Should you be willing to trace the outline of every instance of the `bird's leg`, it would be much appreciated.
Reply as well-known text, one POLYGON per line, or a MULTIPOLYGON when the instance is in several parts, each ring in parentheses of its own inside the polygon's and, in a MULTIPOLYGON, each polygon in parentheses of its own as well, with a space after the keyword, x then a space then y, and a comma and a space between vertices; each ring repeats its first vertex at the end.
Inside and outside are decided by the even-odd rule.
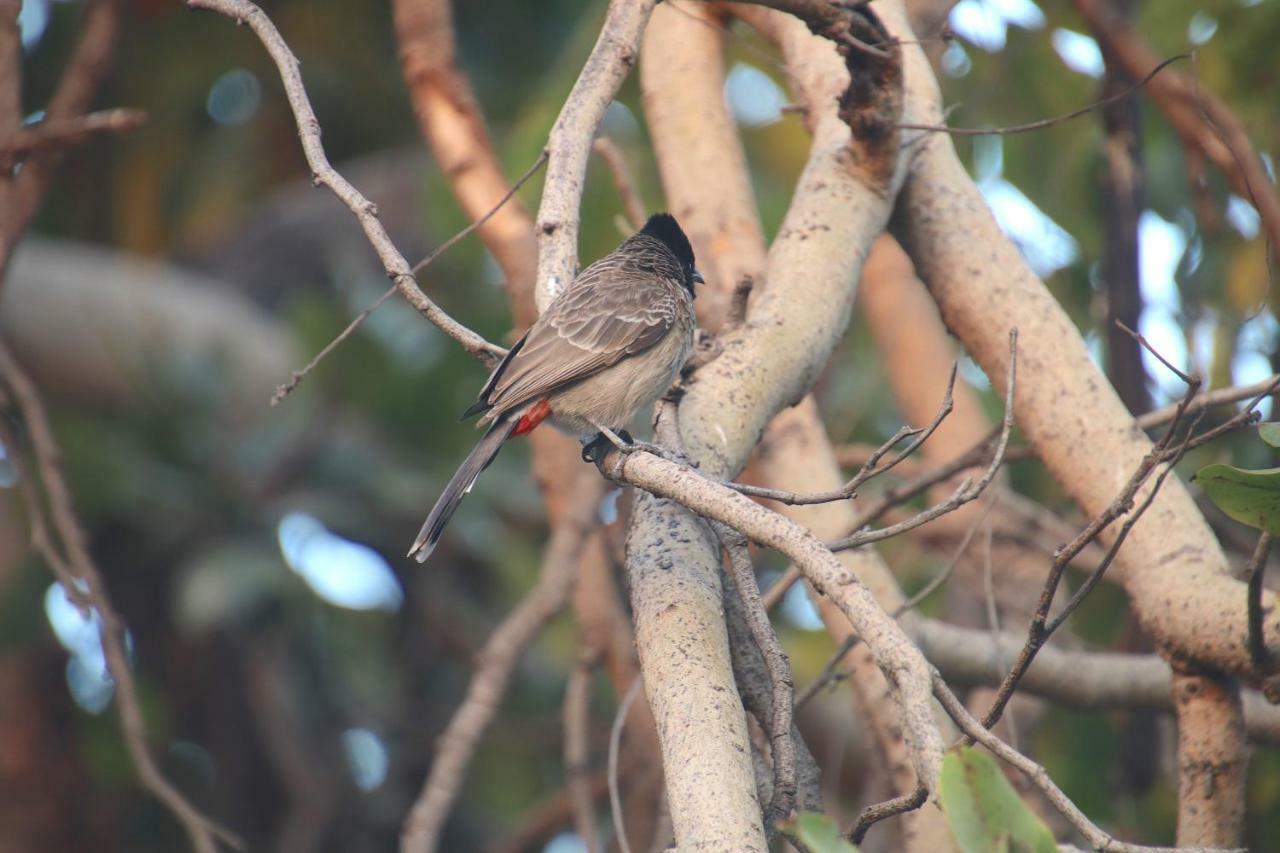
POLYGON ((690 459, 682 453, 673 452, 657 444, 634 439, 626 429, 613 430, 607 427, 592 423, 600 431, 598 436, 583 450, 584 460, 595 461, 594 448, 607 451, 609 443, 622 454, 630 454, 641 451, 649 453, 685 467, 694 467, 690 459), (592 451, 592 456, 588 456, 588 451, 592 451))

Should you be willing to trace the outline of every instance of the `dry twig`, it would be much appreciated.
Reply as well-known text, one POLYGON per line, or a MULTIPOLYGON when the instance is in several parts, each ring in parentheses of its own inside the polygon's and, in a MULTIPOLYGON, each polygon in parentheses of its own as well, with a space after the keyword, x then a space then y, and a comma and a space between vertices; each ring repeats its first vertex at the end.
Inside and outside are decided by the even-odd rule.
MULTIPOLYGON (((355 316, 342 331, 319 351, 304 367, 291 373, 288 381, 278 386, 271 398, 271 406, 281 403, 313 369, 338 346, 351 336, 367 318, 400 288, 394 284, 368 307, 355 316)), ((509 202, 523 185, 539 171, 546 162, 547 156, 544 150, 535 162, 509 189, 490 210, 453 235, 412 267, 411 273, 415 275, 460 241, 482 227, 509 202)), ((505 353, 504 349, 497 347, 494 351, 505 353)))
POLYGON ((0 380, 12 399, 27 431, 46 501, 39 500, 35 483, 25 479, 24 500, 31 517, 33 547, 43 555, 58 577, 69 600, 76 605, 87 620, 94 611, 99 617, 99 633, 108 671, 117 689, 120 731, 142 786, 156 796, 183 826, 194 848, 201 853, 216 853, 218 840, 238 849, 243 846, 237 837, 204 815, 162 774, 146 741, 146 726, 136 683, 126 648, 126 627, 116 611, 100 573, 88 549, 86 537, 72 506, 72 498, 62 474, 58 448, 42 403, 34 386, 5 346, 0 343, 0 380))
POLYGON ((255 4, 246 0, 188 0, 188 6, 214 11, 250 26, 268 52, 278 68, 286 95, 297 124, 304 154, 311 169, 314 183, 327 187, 352 211, 387 273, 399 291, 418 312, 461 345, 470 355, 490 365, 506 353, 504 349, 489 342, 451 317, 420 289, 407 261, 395 246, 378 217, 377 208, 331 166, 322 144, 319 124, 304 87, 297 58, 267 15, 255 4))
POLYGON ((1192 847, 1166 848, 1144 846, 1119 841, 1101 829, 1088 818, 1052 780, 1044 768, 1022 754, 993 734, 968 712, 964 705, 950 690, 940 676, 935 673, 933 680, 934 695, 949 715, 966 735, 981 744, 1003 760, 1023 772, 1063 817, 1085 837, 1094 849, 1106 853, 1209 853, 1208 849, 1192 847))
POLYGON ((521 601, 492 633, 478 659, 478 668, 471 681, 465 698, 437 742, 438 748, 428 777, 404 824, 401 836, 402 853, 426 853, 436 849, 449 813, 462 784, 462 778, 483 733, 493 719, 520 654, 565 601, 585 539, 595 523, 598 505, 603 492, 599 478, 583 477, 569 507, 553 533, 545 551, 538 579, 521 601))
POLYGON ((717 536, 729 559, 729 567, 742 604, 743 614, 753 639, 763 658, 772 688, 772 712, 768 727, 774 779, 772 797, 765 812, 764 823, 767 835, 772 838, 776 832, 777 823, 788 818, 795 806, 797 790, 796 763, 796 745, 792 739, 794 683, 788 659, 763 607, 746 539, 736 531, 724 524, 715 524, 717 536))
POLYGON ((1191 54, 1178 54, 1161 62, 1142 79, 1120 92, 1064 114, 1023 124, 992 128, 963 128, 917 123, 899 123, 898 128, 948 133, 957 136, 1012 135, 1045 129, 1106 107, 1131 96, 1148 84, 1154 77, 1167 67, 1180 60, 1191 58, 1191 54))

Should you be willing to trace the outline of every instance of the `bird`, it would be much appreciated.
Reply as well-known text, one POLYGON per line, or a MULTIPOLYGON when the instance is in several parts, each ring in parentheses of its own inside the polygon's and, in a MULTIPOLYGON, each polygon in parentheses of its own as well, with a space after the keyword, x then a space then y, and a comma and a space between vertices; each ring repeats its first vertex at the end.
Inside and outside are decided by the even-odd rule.
POLYGON ((464 412, 463 419, 480 414, 478 425, 488 429, 450 479, 426 519, 407 555, 425 563, 459 504, 508 439, 526 435, 545 421, 584 443, 584 461, 590 449, 601 448, 606 438, 632 441, 625 428, 638 411, 649 407, 670 388, 692 350, 696 326, 693 304, 695 284, 703 283, 689 240, 673 215, 658 212, 616 249, 583 269, 511 348, 484 383, 476 402, 464 412))

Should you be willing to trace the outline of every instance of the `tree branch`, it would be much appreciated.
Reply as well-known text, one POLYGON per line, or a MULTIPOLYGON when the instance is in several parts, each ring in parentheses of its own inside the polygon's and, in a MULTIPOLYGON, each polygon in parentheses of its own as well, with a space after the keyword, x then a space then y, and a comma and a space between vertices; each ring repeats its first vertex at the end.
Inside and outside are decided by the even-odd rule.
POLYGON ((461 786, 464 775, 482 735, 492 721, 520 654, 565 602, 586 537, 595 523, 603 487, 598 478, 586 476, 576 481, 576 490, 569 509, 556 527, 547 546, 537 582, 490 636, 480 656, 464 701, 438 739, 436 754, 428 777, 401 830, 401 853, 428 853, 437 849, 444 826, 461 786))
POLYGON ((1197 847, 1162 848, 1131 844, 1119 841, 1102 830, 1081 811, 1052 780, 1042 766, 1023 755, 990 732, 975 718, 966 709, 950 690, 940 676, 935 673, 933 680, 935 696, 958 726, 968 735, 1006 762, 1023 772, 1067 821, 1078 830, 1095 849, 1104 853, 1208 853, 1209 848, 1197 847))
POLYGON ((643 31, 657 0, 611 0, 600 35, 550 132, 547 148, 550 156, 544 190, 536 221, 539 252, 535 296, 540 311, 576 276, 581 197, 593 138, 608 106, 637 58, 643 31))
POLYGON ((26 501, 33 529, 32 546, 44 556, 58 578, 68 599, 79 608, 86 621, 95 610, 99 619, 99 636, 105 656, 107 670, 117 689, 120 732, 141 784, 160 801, 182 825, 197 853, 216 853, 218 839, 237 849, 243 848, 239 838, 201 813, 161 772, 146 741, 146 725, 137 686, 126 647, 127 628, 115 609, 72 506, 72 498, 62 474, 57 445, 38 392, 7 349, 0 342, 0 379, 26 427, 48 508, 42 506, 33 481, 25 487, 31 491, 26 501))
POLYGON ((469 354, 487 364, 495 362, 505 351, 456 321, 421 291, 406 260, 395 246, 379 220, 376 207, 331 166, 323 148, 319 124, 306 93, 297 59, 267 15, 257 6, 247 0, 187 0, 190 7, 214 11, 250 26, 268 52, 278 68, 288 101, 295 117, 304 154, 311 169, 314 183, 327 187, 352 211, 387 273, 406 300, 427 319, 460 344, 469 354))
MULTIPOLYGON (((1199 81, 1171 70, 1150 80, 1146 91, 1182 139, 1185 146, 1200 152, 1223 174, 1234 192, 1249 201, 1259 213, 1272 253, 1280 252, 1280 199, 1275 192, 1273 183, 1242 122, 1222 101, 1199 85, 1199 81)), ((1106 4, 1095 0, 1075 0, 1076 7, 1106 52, 1134 79, 1143 78, 1159 59, 1135 30, 1106 4)))
POLYGON ((146 120, 146 113, 139 110, 120 108, 90 113, 77 118, 61 119, 45 119, 35 124, 24 127, 6 137, 0 137, 0 162, 20 160, 37 153, 62 149, 79 143, 96 134, 125 132, 141 126, 146 120))

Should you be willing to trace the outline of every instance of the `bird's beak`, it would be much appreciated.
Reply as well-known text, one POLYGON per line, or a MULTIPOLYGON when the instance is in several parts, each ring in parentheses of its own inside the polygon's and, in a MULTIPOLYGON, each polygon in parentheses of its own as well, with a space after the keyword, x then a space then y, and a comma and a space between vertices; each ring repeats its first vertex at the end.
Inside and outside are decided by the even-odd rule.
POLYGON ((705 280, 700 272, 695 270, 692 274, 692 281, 697 284, 705 284, 705 280))

